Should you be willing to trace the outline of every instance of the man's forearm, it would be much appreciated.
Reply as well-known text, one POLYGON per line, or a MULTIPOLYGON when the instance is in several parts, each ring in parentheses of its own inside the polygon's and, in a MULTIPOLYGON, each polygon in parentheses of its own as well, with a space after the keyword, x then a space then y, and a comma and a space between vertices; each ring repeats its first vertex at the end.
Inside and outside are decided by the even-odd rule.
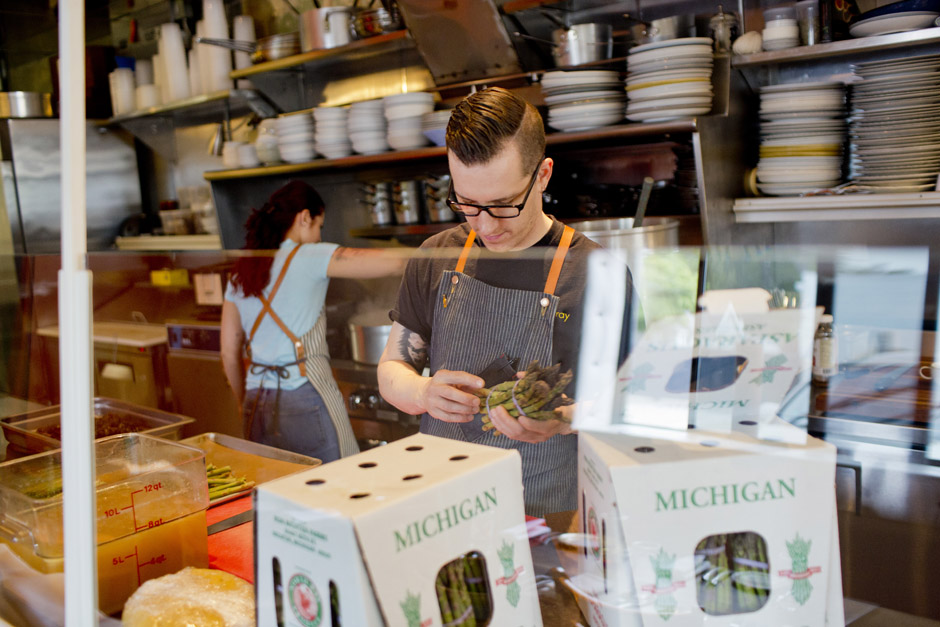
POLYGON ((429 379, 420 375, 410 366, 402 361, 394 360, 382 361, 378 366, 377 371, 380 393, 385 400, 403 412, 414 415, 420 415, 427 410, 422 401, 423 393, 428 383, 429 379))

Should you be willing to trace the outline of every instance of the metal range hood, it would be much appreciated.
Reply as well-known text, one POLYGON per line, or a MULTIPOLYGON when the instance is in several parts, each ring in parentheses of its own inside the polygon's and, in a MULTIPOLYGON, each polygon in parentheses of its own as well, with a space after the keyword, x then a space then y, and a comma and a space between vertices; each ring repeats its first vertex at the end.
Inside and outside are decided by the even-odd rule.
POLYGON ((523 71, 509 35, 492 0, 398 0, 399 8, 421 54, 437 85, 441 85, 518 73, 523 71))

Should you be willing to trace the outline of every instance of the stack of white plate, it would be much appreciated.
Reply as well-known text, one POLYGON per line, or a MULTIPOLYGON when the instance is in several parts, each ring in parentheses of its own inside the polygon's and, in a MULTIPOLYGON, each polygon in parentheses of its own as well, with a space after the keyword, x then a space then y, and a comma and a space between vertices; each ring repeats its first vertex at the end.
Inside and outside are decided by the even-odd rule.
POLYGON ((623 121, 625 99, 619 72, 611 70, 582 70, 580 71, 551 71, 543 75, 541 86, 545 101, 549 108, 548 125, 561 131, 575 131, 591 129, 623 121))
POLYGON ((426 113, 422 116, 422 131, 426 138, 432 143, 437 146, 444 146, 446 142, 446 129, 450 119, 452 108, 443 110, 426 113))
POLYGON ((825 82, 782 84, 762 88, 760 109, 761 125, 760 157, 757 169, 758 189, 765 195, 796 195, 836 186, 842 182, 843 147, 846 139, 845 106, 845 89, 841 83, 825 82))
POLYGON ((854 73, 860 80, 852 84, 852 106, 850 118, 850 177, 862 190, 876 192, 918 192, 935 190, 940 172, 940 54, 855 64, 854 73))
POLYGON ((426 92, 411 92, 384 97, 385 116, 388 122, 387 133, 387 142, 393 149, 400 150, 419 148, 427 145, 428 141, 423 133, 422 124, 422 116, 434 110, 434 95, 426 92))
POLYGON ((349 109, 342 107, 319 107, 313 109, 313 116, 316 122, 316 151, 331 160, 348 156, 352 153, 352 145, 349 137, 348 126, 348 119, 349 109))
POLYGON ((390 149, 387 140, 387 125, 384 113, 384 103, 382 99, 358 102, 351 105, 347 125, 353 150, 357 153, 366 155, 382 153, 390 149))
POLYGON ((278 150, 283 161, 290 163, 301 163, 310 161, 316 156, 315 143, 314 121, 308 110, 280 115, 276 120, 275 125, 277 133, 278 150))
POLYGON ((689 37, 655 42, 634 47, 628 52, 626 88, 628 99, 626 114, 629 120, 641 122, 660 122, 709 113, 712 107, 713 90, 711 80, 713 61, 713 40, 706 37, 689 37))

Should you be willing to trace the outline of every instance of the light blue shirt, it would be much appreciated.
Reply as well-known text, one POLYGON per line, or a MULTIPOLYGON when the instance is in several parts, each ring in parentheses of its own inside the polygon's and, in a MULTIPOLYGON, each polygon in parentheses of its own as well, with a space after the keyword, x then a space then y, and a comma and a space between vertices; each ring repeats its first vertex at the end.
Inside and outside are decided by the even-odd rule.
MULTIPOLYGON (((323 309, 329 281, 327 269, 331 256, 339 245, 332 243, 303 244, 293 259, 272 303, 272 308, 294 335, 301 337, 314 326, 323 309)), ((268 313, 262 320, 251 343, 252 361, 260 364, 283 365, 297 361, 292 342, 268 313)), ((226 290, 225 299, 235 304, 239 311, 242 325, 247 338, 262 308, 261 300, 256 297, 246 297, 230 282, 226 290)), ((286 238, 276 253, 271 268, 269 281, 264 290, 265 296, 269 295, 287 257, 297 244, 286 238)), ((246 390, 261 387, 272 389, 278 386, 278 374, 271 372, 255 375, 249 371, 246 375, 246 390)), ((298 388, 308 379, 301 377, 297 364, 288 367, 289 378, 280 379, 280 388, 289 390, 298 388)))

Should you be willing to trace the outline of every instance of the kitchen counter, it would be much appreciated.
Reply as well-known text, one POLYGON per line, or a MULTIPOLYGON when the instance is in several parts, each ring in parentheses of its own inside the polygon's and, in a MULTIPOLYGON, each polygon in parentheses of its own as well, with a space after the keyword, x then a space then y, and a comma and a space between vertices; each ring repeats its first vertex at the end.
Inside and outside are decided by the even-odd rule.
MULTIPOLYGON (((93 322, 93 341, 97 343, 114 344, 135 348, 146 348, 167 343, 167 331, 165 325, 124 322, 93 322)), ((37 334, 44 337, 59 338, 59 326, 50 326, 38 329, 37 334)))

